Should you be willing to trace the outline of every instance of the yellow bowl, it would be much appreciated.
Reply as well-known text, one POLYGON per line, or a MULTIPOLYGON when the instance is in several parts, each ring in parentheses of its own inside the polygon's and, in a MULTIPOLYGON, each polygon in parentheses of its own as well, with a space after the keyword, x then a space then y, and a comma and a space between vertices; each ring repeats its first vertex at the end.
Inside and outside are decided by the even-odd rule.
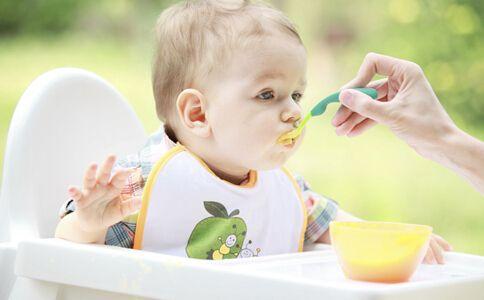
POLYGON ((341 222, 333 221, 330 225, 330 232, 331 240, 344 274, 350 279, 377 282, 387 282, 391 283, 407 281, 412 275, 425 256, 432 231, 432 226, 384 222, 341 222))

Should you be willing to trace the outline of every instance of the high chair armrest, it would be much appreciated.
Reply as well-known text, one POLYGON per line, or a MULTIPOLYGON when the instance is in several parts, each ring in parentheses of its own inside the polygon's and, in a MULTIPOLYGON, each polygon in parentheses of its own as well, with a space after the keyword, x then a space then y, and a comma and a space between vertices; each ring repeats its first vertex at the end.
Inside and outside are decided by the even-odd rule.
POLYGON ((14 266, 15 259, 17 250, 17 244, 10 242, 4 242, 0 244, 0 299, 7 299, 10 291, 15 281, 14 266))

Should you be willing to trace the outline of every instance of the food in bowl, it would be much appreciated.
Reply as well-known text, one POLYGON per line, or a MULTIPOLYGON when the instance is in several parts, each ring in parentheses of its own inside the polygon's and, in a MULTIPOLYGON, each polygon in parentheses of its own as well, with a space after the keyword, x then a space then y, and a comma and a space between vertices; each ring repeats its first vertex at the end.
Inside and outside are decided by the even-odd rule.
POLYGON ((346 277, 355 280, 378 282, 393 283, 408 281, 418 266, 422 261, 427 251, 432 230, 431 226, 400 223, 384 222, 345 222, 333 221, 330 225, 330 231, 331 241, 341 267, 346 277))

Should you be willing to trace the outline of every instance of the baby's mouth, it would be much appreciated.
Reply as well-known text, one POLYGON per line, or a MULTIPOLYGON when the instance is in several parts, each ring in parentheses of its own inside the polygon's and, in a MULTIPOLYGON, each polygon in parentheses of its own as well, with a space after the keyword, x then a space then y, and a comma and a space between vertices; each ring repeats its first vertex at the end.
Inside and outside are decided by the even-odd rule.
POLYGON ((284 146, 292 144, 294 144, 300 134, 300 132, 298 132, 297 127, 298 127, 300 122, 298 121, 297 121, 293 124, 294 128, 294 129, 285 133, 281 135, 277 141, 280 144, 284 146))
POLYGON ((295 143, 298 138, 298 134, 297 136, 293 136, 293 131, 289 131, 280 136, 276 143, 278 143, 284 146, 287 146, 295 144, 295 143))
POLYGON ((282 146, 289 147, 293 147, 295 145, 296 141, 297 138, 290 138, 292 139, 288 139, 281 143, 282 146))

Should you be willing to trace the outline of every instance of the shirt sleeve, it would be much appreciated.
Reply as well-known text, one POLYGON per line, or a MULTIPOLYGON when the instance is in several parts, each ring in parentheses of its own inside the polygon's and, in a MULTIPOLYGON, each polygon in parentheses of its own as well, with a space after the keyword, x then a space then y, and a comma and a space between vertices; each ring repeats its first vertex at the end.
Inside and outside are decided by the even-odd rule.
POLYGON ((305 234, 305 240, 311 242, 316 242, 329 228, 329 223, 335 219, 338 209, 338 203, 332 199, 312 191, 308 183, 300 176, 296 174, 295 178, 301 190, 303 199, 305 203, 307 211, 307 226, 305 234))
MULTIPOLYGON (((136 228, 137 213, 127 217, 123 220, 109 227, 105 239, 105 244, 128 248, 132 248, 133 245, 136 228)), ((118 160, 117 160, 113 168, 112 172, 124 168, 134 168, 136 171, 127 180, 127 182, 121 192, 121 198, 128 198, 141 195, 144 185, 144 180, 141 174, 141 166, 137 155, 130 155, 118 160)), ((73 199, 68 199, 61 207, 59 213, 59 217, 62 218, 70 213, 74 212, 76 208, 75 203, 73 199)))

